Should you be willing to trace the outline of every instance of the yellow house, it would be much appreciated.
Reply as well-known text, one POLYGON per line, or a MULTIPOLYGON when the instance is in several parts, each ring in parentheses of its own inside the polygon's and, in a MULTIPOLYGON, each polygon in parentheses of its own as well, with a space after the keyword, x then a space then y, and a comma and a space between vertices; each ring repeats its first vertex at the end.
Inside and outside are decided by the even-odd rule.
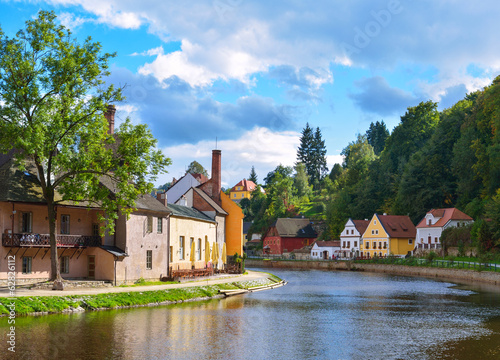
POLYGON ((256 187, 255 183, 249 180, 244 179, 241 181, 232 188, 230 192, 230 199, 234 201, 234 202, 238 202, 242 200, 240 199, 246 198, 250 199, 252 191, 254 191, 256 187))
POLYGON ((416 233, 416 229, 408 216, 390 215, 382 215, 374 214, 363 235, 359 254, 363 257, 370 257, 377 256, 381 257, 391 255, 406 255, 413 252, 416 233))
POLYGON ((242 209, 227 195, 222 191, 220 192, 221 200, 221 205, 228 215, 226 216, 225 225, 226 234, 225 235, 227 256, 233 256, 236 252, 241 256, 243 253, 243 221, 244 215, 242 209))

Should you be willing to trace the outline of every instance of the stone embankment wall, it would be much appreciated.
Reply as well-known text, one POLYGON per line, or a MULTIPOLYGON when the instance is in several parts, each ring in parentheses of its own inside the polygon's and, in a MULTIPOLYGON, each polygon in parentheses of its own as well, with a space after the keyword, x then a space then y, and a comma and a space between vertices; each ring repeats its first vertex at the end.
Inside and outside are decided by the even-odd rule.
POLYGON ((355 263, 346 261, 293 261, 281 260, 277 261, 271 260, 262 260, 246 259, 245 266, 249 268, 253 267, 272 268, 314 269, 360 271, 393 274, 398 275, 433 277, 432 278, 455 280, 463 280, 469 282, 479 282, 500 285, 500 272, 495 272, 485 271, 481 272, 472 270, 462 269, 454 269, 430 267, 406 266, 402 265, 372 264, 355 263))

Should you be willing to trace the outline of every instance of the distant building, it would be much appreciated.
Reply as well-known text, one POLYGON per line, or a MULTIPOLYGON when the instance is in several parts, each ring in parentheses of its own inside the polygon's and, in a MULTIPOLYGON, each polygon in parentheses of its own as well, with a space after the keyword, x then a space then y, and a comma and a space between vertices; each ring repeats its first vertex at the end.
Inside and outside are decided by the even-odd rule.
POLYGON ((294 218, 279 218, 267 231, 263 239, 263 250, 264 254, 282 254, 287 252, 291 252, 296 249, 299 249, 305 246, 310 245, 315 241, 318 235, 308 219, 294 218))
POLYGON ((166 190, 167 204, 173 204, 177 203, 181 196, 185 194, 191 187, 196 187, 203 183, 207 181, 206 177, 201 174, 196 174, 186 173, 183 177, 178 180, 174 180, 171 186, 166 190))
POLYGON ((455 208, 445 208, 443 209, 433 209, 426 214, 416 227, 417 231, 415 250, 424 250, 437 249, 441 248, 441 243, 440 239, 443 230, 449 227, 458 227, 467 225, 473 223, 474 221, 470 216, 455 208))
POLYGON ((255 190, 257 186, 254 182, 249 180, 243 179, 243 180, 236 184, 230 191, 230 198, 235 202, 240 202, 243 198, 247 198, 250 199, 251 197, 251 193, 255 190))
POLYGON ((311 259, 316 260, 320 259, 323 260, 328 260, 333 258, 334 256, 337 257, 340 251, 340 240, 332 240, 330 241, 315 241, 311 249, 311 259))
POLYGON ((409 254, 413 252, 416 233, 416 229, 408 216, 390 215, 382 215, 374 214, 365 231, 362 237, 362 242, 360 248, 360 255, 367 257, 379 256, 380 257, 391 255, 401 256, 409 254))
POLYGON ((361 238, 365 231, 369 223, 369 220, 353 220, 349 218, 340 236, 341 246, 340 257, 345 258, 350 258, 360 256, 360 246, 361 238))

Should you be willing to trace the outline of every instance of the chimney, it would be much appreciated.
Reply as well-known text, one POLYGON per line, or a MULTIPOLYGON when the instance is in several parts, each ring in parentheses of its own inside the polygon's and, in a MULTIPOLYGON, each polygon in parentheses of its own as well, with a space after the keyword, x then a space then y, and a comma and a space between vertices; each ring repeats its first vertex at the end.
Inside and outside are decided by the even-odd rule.
POLYGON ((157 200, 161 202, 165 207, 167 203, 167 194, 165 192, 161 192, 160 194, 160 192, 156 194, 157 198, 157 200))
POLYGON ((219 200, 216 202, 220 203, 221 178, 221 150, 212 150, 212 170, 211 174, 212 190, 212 195, 211 197, 215 200, 219 200))
POLYGON ((180 204, 182 206, 187 206, 187 200, 185 196, 186 195, 182 195, 180 199, 179 205, 180 204))
POLYGON ((105 114, 104 114, 109 124, 109 134, 114 134, 114 121, 116 109, 117 108, 113 105, 108 105, 105 114))

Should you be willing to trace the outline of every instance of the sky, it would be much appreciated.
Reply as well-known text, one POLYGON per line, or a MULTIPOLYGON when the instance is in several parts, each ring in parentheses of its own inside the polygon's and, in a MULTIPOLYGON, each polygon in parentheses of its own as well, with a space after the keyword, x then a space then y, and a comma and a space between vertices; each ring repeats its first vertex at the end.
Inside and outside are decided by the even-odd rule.
POLYGON ((11 37, 41 10, 54 10, 58 22, 69 28, 79 42, 89 37, 101 43, 103 51, 117 54, 110 62, 111 74, 106 83, 123 87, 126 100, 117 104, 116 125, 128 117, 135 123, 146 123, 158 141, 158 146, 174 163, 155 182, 160 185, 182 176, 190 163, 195 159, 210 172, 212 148, 222 150, 222 186, 227 188, 248 177, 254 165, 260 183, 278 164, 294 166, 302 129, 309 123, 312 128, 320 127, 326 145, 328 166, 342 162, 341 151, 360 134, 365 134, 371 122, 384 121, 390 131, 397 125, 407 108, 428 100, 438 102, 440 110, 450 107, 468 93, 489 85, 500 72, 499 1, 420 0, 327 0, 303 1, 219 0, 191 1, 84 0, 14 1, 0 0, 0 27, 11 37))

